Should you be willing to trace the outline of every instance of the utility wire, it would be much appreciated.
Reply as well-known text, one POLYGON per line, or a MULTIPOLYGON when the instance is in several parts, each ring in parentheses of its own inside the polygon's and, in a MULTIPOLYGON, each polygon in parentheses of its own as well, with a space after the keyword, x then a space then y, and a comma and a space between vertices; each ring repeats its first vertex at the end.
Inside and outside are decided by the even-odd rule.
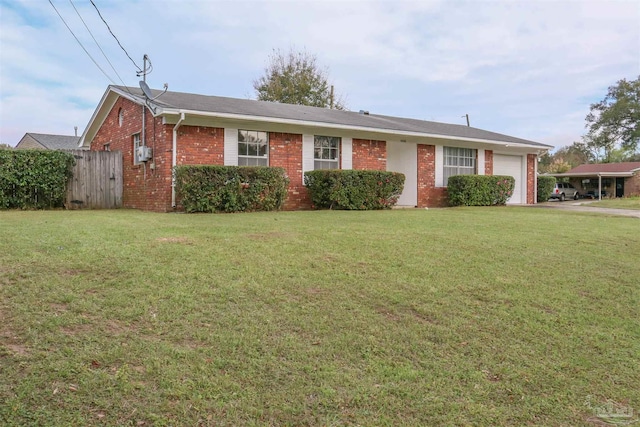
POLYGON ((48 0, 51 5, 72 35, 81 47, 93 62, 106 77, 110 81, 115 85, 116 83, 100 66, 83 45, 78 38, 71 29, 60 13, 52 2, 51 0, 48 0))
POLYGON ((137 69, 138 71, 142 71, 141 69, 135 62, 131 57, 126 50, 122 45, 119 40, 113 32, 110 27, 106 21, 103 17, 93 0, 90 0, 91 4, 93 5, 101 19, 104 23, 111 34, 117 42, 120 47, 124 52, 137 69))
POLYGON ((74 9, 87 30, 104 57, 107 61, 118 78, 122 83, 128 93, 129 91, 127 86, 113 65, 99 44, 89 28, 77 9, 72 0, 69 0, 74 9))

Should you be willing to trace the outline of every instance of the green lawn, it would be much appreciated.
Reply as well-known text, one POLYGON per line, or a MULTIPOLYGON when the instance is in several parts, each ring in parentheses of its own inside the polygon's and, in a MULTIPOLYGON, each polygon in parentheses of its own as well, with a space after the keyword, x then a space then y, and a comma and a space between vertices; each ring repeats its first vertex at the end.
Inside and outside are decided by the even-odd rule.
POLYGON ((591 425, 597 406, 640 409, 640 223, 638 219, 554 210, 504 207, 362 212, 326 211, 212 215, 157 214, 126 211, 0 212, 0 425, 66 426, 70 425, 361 426, 383 425, 566 426, 591 425))
POLYGON ((619 198, 611 199, 607 199, 587 204, 589 206, 609 208, 632 209, 636 210, 640 210, 640 197, 635 197, 619 198))

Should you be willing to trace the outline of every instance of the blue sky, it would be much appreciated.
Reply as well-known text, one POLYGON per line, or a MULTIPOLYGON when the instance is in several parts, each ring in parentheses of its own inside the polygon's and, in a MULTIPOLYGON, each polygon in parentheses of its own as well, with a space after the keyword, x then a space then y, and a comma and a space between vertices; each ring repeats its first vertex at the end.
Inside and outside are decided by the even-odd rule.
MULTIPOLYGON (((251 82, 260 76, 273 49, 297 48, 315 54, 350 110, 366 109, 372 113, 464 124, 468 112, 472 126, 557 146, 569 145, 581 137, 589 105, 602 99, 610 85, 623 78, 634 79, 640 75, 640 0, 614 1, 317 1, 93 0, 119 40, 140 66, 146 52, 155 67, 146 80, 155 89, 168 82, 170 90, 243 98, 255 97, 251 82)), ((137 87, 136 69, 112 37, 88 0, 51 0, 88 51, 110 77, 105 76, 79 46, 47 0, 0 0, 0 142, 14 146, 26 132, 72 134, 77 125, 81 134, 111 80, 122 85, 74 10, 75 6, 125 84, 137 87)))

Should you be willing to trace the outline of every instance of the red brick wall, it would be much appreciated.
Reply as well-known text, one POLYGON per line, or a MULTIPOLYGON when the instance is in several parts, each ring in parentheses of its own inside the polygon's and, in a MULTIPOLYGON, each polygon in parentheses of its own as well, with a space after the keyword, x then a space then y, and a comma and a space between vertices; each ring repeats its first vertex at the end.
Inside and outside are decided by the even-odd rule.
POLYGON ((353 139, 352 169, 357 170, 386 170, 387 158, 386 145, 386 141, 353 139))
POLYGON ((527 189, 526 204, 533 204, 536 202, 535 191, 536 193, 537 180, 535 172, 535 168, 537 157, 535 154, 527 154, 527 189))
POLYGON ((635 196, 640 195, 640 172, 636 172, 633 177, 625 178, 624 185, 624 196, 628 197, 629 196, 635 196))
POLYGON ((177 150, 177 165, 224 165, 224 129, 220 128, 193 126, 182 126, 178 129, 177 150))
POLYGON ((493 176, 493 151, 491 150, 485 150, 485 163, 484 161, 485 175, 493 176))
POLYGON ((303 184, 302 177, 302 134, 296 134, 271 132, 269 135, 269 164, 273 167, 281 167, 285 169, 290 180, 288 191, 288 196, 284 206, 284 210, 311 209, 311 201, 306 188, 303 184))
POLYGON ((417 168, 418 180, 418 207, 438 207, 447 206, 447 195, 445 187, 435 187, 435 146, 431 145, 417 144, 417 156, 418 164, 417 168))
POLYGON ((123 206, 127 208, 133 208, 158 211, 162 212, 171 210, 171 149, 172 137, 170 125, 162 125, 162 120, 158 118, 154 119, 149 111, 145 109, 146 131, 146 145, 153 148, 153 159, 145 164, 133 165, 133 135, 142 131, 142 106, 120 97, 115 103, 93 140, 89 149, 99 151, 105 150, 105 144, 109 144, 110 151, 121 151, 123 156, 123 206), (124 114, 121 126, 118 117, 121 108, 124 114), (153 162, 156 169, 150 169, 153 162))

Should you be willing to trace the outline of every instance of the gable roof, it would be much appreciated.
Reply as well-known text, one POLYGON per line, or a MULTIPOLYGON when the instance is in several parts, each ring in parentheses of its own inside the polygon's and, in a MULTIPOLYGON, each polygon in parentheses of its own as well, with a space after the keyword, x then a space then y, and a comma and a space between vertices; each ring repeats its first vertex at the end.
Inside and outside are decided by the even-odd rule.
POLYGON ((618 163, 611 163, 589 164, 584 164, 576 167, 567 172, 572 174, 581 173, 616 173, 633 172, 640 169, 640 162, 622 162, 618 163))
POLYGON ((79 148, 80 137, 75 136, 59 135, 50 134, 30 133, 30 132, 25 134, 25 136, 29 136, 42 146, 47 149, 54 150, 70 150, 79 148))
MULTIPOLYGON (((514 144, 545 150, 553 148, 549 145, 468 126, 373 114, 298 105, 177 92, 163 91, 152 89, 152 95, 157 98, 149 104, 155 108, 154 115, 176 115, 182 113, 232 119, 259 120, 269 122, 316 126, 382 133, 390 133, 411 136, 435 137, 493 143, 514 144)), ((120 86, 109 86, 98 110, 111 91, 143 106, 146 100, 140 88, 120 86)), ((92 123, 97 116, 97 110, 85 131, 82 141, 86 144, 85 138, 93 139, 91 134, 87 135, 87 131, 96 130, 92 123)))

